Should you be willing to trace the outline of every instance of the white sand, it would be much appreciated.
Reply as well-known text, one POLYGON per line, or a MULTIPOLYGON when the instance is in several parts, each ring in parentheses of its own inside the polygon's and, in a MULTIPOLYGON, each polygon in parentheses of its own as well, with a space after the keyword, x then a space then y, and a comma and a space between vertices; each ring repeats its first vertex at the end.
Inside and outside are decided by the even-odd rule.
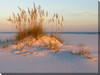
MULTIPOLYGON (((60 47, 61 49, 59 53, 54 53, 54 52, 49 50, 43 49, 38 48, 38 44, 40 44, 41 40, 36 42, 38 43, 36 44, 32 44, 32 46, 30 47, 25 47, 22 54, 21 55, 17 54, 19 53, 19 50, 16 49, 16 45, 12 45, 7 48, 4 49, 0 48, 0 72, 3 73, 96 73, 98 72, 98 42, 97 38, 98 39, 97 35, 84 35, 68 34, 64 34, 63 36, 65 43, 72 43, 74 44, 63 46, 64 45, 59 45, 62 47, 60 47), (97 59, 96 61, 86 58, 81 56, 73 55, 67 52, 67 51, 69 48, 73 50, 74 51, 81 47, 77 46, 77 44, 83 43, 87 45, 87 46, 83 48, 87 48, 91 49, 89 50, 93 56, 94 57, 97 59)), ((30 42, 31 44, 31 41, 30 42)), ((24 43, 25 45, 25 42, 24 43)))

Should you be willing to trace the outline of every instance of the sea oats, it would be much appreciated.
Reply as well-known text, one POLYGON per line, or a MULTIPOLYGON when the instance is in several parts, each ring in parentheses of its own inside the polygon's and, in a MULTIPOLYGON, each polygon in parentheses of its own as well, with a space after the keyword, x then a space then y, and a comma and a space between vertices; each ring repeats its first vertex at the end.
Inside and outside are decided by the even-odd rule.
POLYGON ((15 20, 15 14, 13 12, 13 16, 15 20))
POLYGON ((63 16, 62 17, 62 21, 64 21, 63 16))
POLYGON ((56 12, 56 19, 58 19, 58 14, 56 12))
POLYGON ((48 16, 48 11, 46 11, 46 16, 48 16))
POLYGON ((30 15, 30 10, 28 6, 28 12, 30 15))
POLYGON ((18 32, 17 36, 16 37, 17 40, 21 40, 30 35, 32 35, 37 38, 39 36, 43 34, 44 32, 43 25, 45 21, 43 20, 47 20, 49 22, 47 23, 53 22, 53 25, 55 21, 56 25, 56 29, 55 27, 56 31, 56 34, 59 30, 60 32, 60 28, 59 24, 62 24, 60 22, 64 21, 63 20, 63 16, 62 19, 62 21, 59 20, 58 17, 58 13, 54 14, 52 18, 49 18, 48 15, 48 11, 45 12, 42 8, 41 10, 41 6, 39 4, 38 9, 35 5, 35 3, 32 5, 34 6, 33 9, 30 9, 29 6, 27 12, 23 9, 22 9, 19 7, 18 7, 20 11, 17 15, 16 17, 14 13, 13 14, 13 18, 12 20, 10 16, 8 20, 7 18, 7 20, 15 24, 16 25, 16 29, 18 32))
POLYGON ((21 12, 21 9, 18 5, 18 7, 21 12))

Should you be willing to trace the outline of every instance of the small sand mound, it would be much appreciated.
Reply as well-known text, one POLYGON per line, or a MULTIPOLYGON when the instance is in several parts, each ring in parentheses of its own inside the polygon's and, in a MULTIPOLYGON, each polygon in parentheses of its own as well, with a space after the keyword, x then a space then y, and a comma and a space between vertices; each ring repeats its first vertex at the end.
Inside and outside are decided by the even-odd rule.
POLYGON ((50 44, 48 43, 54 44, 58 44, 56 45, 62 46, 63 45, 60 41, 53 37, 46 36, 38 37, 38 39, 37 41, 34 37, 30 36, 28 37, 23 40, 22 40, 21 44, 22 43, 25 45, 33 46, 31 45, 38 46, 44 44, 50 44))
POLYGON ((36 43, 41 44, 39 43, 44 43, 49 44, 50 43, 60 45, 64 45, 62 43, 55 38, 53 37, 45 36, 43 36, 39 38, 36 42, 36 43))
MULTIPOLYGON (((58 49, 58 45, 60 47, 64 45, 60 42, 60 41, 53 37, 45 36, 38 37, 38 39, 33 38, 35 37, 30 36, 22 40, 15 46, 14 45, 14 49, 16 47, 17 50, 20 50, 18 51, 13 52, 16 54, 17 54, 21 52, 21 54, 26 55, 29 53, 30 54, 32 53, 30 52, 25 51, 27 52, 22 52, 27 49, 27 48, 33 50, 31 51, 36 51, 34 50, 38 51, 36 48, 48 48, 49 45, 52 44, 52 49, 53 48, 55 49, 58 49), (53 46, 56 44, 57 46, 57 48, 56 47, 56 45, 54 48, 53 46), (47 45, 48 45, 48 46, 47 46, 47 45), (46 46, 46 47, 45 47, 45 46, 46 46)), ((43 56, 46 54, 42 53, 43 54, 40 53, 38 55, 43 56)), ((55 51, 56 51, 57 50, 55 50, 55 51)))

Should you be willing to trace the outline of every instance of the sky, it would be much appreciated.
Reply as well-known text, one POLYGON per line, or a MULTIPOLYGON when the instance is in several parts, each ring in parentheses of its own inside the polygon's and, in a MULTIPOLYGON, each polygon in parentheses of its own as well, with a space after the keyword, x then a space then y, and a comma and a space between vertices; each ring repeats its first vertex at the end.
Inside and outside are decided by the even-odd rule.
MULTIPOLYGON (((44 11, 48 11, 49 15, 50 16, 51 16, 55 13, 58 13, 60 18, 62 15, 64 18, 63 27, 63 31, 66 32, 97 32, 98 30, 98 0, 0 0, 0 32, 14 31, 15 25, 13 25, 5 19, 8 19, 10 15, 11 17, 13 12, 16 13, 18 13, 19 10, 18 7, 19 6, 23 9, 27 10, 28 7, 33 8, 33 2, 37 5, 35 6, 41 5, 42 9, 44 9, 44 11)), ((53 26, 52 24, 50 25, 49 23, 49 26, 45 25, 44 24, 44 28, 48 30, 49 32, 52 28, 53 26)))

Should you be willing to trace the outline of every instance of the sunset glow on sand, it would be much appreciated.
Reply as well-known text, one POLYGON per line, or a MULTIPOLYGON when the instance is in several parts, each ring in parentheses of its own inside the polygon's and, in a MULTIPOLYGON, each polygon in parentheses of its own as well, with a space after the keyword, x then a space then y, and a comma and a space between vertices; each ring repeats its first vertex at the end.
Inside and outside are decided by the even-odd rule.
POLYGON ((98 0, 0 0, 0 73, 98 73, 98 0))

